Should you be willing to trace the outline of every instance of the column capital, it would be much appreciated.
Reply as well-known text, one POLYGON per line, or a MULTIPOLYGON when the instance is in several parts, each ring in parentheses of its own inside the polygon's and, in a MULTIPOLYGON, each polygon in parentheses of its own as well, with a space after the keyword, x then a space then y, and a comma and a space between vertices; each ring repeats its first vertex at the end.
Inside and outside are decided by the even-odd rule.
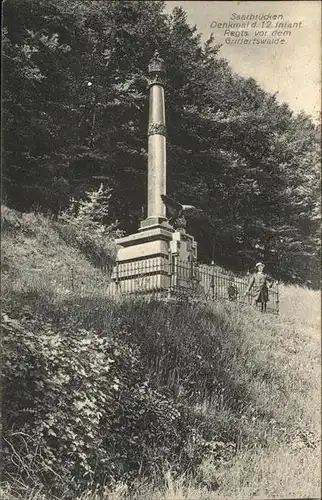
POLYGON ((158 50, 156 50, 152 58, 149 63, 148 69, 149 77, 149 84, 150 86, 156 84, 163 85, 165 84, 166 72, 165 68, 164 59, 160 57, 158 50))

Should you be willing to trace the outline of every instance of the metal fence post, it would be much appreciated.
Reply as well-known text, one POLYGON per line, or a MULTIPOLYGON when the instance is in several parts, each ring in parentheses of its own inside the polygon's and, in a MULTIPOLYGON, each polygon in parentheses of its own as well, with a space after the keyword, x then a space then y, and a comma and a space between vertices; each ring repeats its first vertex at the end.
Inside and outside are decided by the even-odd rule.
POLYGON ((192 258, 190 258, 190 280, 193 280, 195 278, 194 273, 194 263, 192 258))
POLYGON ((173 272, 172 276, 173 280, 173 285, 176 290, 178 283, 178 264, 179 266, 178 260, 178 256, 174 255, 172 255, 172 260, 173 272))
POLYGON ((71 287, 74 292, 74 269, 72 266, 71 271, 71 287))
POLYGON ((173 281, 173 266, 172 253, 170 248, 169 247, 168 254, 168 272, 169 284, 168 288, 169 296, 170 298, 171 294, 173 281))
POLYGON ((211 284, 211 292, 212 300, 216 299, 215 298, 215 283, 214 268, 214 264, 212 261, 212 267, 211 284))
POLYGON ((116 287, 116 292, 118 295, 119 289, 119 263, 118 258, 116 258, 115 267, 115 280, 114 280, 116 287))

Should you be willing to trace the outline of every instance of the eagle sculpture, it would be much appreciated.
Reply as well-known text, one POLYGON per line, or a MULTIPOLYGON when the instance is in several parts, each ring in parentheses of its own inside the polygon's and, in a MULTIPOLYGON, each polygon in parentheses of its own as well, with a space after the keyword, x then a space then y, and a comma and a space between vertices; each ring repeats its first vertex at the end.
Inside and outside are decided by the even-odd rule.
POLYGON ((178 219, 184 218, 184 215, 190 213, 195 213, 201 211, 195 207, 191 205, 184 205, 178 202, 170 197, 166 195, 161 195, 163 202, 166 206, 168 212, 170 216, 168 220, 169 220, 169 223, 173 225, 177 220, 178 219))

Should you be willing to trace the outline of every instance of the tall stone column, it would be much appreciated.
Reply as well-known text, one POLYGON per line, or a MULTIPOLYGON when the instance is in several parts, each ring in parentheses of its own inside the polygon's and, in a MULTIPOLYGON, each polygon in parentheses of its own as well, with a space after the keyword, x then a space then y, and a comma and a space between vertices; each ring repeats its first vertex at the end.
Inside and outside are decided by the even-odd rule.
MULTIPOLYGON (((172 266, 176 259, 187 259, 191 254, 196 258, 197 247, 192 237, 183 232, 177 231, 166 221, 166 208, 160 195, 166 194, 166 136, 164 88, 165 80, 165 67, 164 62, 157 50, 149 64, 149 112, 148 135, 148 203, 147 218, 141 222, 138 232, 118 239, 117 243, 119 247, 115 271, 112 277, 111 288, 118 293, 128 293, 160 291, 168 293, 171 287, 172 266)), ((186 280, 185 276, 180 276, 177 270, 176 283, 186 280)))
POLYGON ((164 88, 165 80, 165 68, 164 61, 160 56, 157 50, 154 55, 149 64, 149 112, 148 135, 148 203, 147 218, 140 226, 145 227, 159 224, 166 220, 166 208, 161 198, 161 194, 166 194, 166 136, 164 88))

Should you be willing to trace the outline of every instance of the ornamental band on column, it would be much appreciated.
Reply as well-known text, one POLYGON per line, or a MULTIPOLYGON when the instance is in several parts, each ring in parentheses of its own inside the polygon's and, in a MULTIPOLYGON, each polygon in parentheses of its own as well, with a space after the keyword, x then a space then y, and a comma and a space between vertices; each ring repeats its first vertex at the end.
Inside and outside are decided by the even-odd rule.
POLYGON ((166 127, 165 124, 161 123, 152 123, 149 125, 148 132, 148 136, 154 135, 157 134, 166 136, 167 135, 166 131, 166 127))

